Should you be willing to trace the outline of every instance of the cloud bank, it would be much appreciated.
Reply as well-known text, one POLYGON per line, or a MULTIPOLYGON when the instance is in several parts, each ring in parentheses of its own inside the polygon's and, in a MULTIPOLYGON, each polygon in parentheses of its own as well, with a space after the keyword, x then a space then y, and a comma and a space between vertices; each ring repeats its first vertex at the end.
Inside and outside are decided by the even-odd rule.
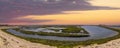
MULTIPOLYGON (((73 11, 77 10, 81 11, 94 10, 105 10, 120 9, 118 8, 111 7, 99 6, 93 6, 87 1, 91 1, 89 0, 0 0, 0 23, 5 23, 16 22, 12 19, 19 17, 30 15, 46 15, 53 14, 57 14, 64 13, 61 11, 73 11)), ((18 20, 16 19, 17 22, 26 22, 31 23, 29 22, 33 23, 31 22, 36 22, 36 20, 29 20, 31 19, 27 20, 18 20)), ((42 20, 42 22, 47 22, 52 20, 42 20)), ((38 21, 37 19, 37 22, 41 22, 41 20, 38 21)))

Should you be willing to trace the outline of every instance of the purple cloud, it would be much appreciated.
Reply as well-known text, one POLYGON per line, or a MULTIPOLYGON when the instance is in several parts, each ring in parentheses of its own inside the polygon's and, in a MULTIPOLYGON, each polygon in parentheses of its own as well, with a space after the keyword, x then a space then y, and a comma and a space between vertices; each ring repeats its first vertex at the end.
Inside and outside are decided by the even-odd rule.
MULTIPOLYGON (((7 22, 7 23, 11 21, 15 21, 13 19, 17 17, 29 15, 44 15, 55 14, 64 13, 61 11, 72 11, 77 10, 81 11, 92 10, 107 10, 116 9, 120 9, 120 8, 109 7, 101 6, 92 6, 88 1, 90 0, 47 0, 49 1, 41 0, 0 0, 0 21, 1 19, 0 23, 7 22)), ((38 22, 40 21, 32 20, 21 20, 22 23, 22 21, 25 22, 38 22)), ((44 21, 45 20, 39 22, 44 22, 48 21, 47 22, 51 20, 46 20, 44 21)), ((20 21, 19 19, 18 21, 20 21)))

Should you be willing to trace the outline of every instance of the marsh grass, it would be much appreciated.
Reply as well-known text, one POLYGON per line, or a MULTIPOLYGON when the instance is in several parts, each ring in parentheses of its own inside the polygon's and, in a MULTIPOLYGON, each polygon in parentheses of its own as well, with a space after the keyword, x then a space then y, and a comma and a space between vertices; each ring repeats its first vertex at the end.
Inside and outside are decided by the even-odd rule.
MULTIPOLYGON (((114 36, 108 38, 98 39, 94 40, 80 41, 63 41, 53 40, 41 39, 31 38, 23 37, 12 34, 12 35, 13 35, 20 38, 33 42, 37 43, 41 43, 46 45, 55 46, 59 48, 74 48, 72 47, 80 45, 85 46, 93 44, 102 44, 112 40, 120 38, 120 30, 108 27, 104 26, 99 26, 102 27, 106 28, 112 30, 113 30, 117 32, 118 32, 118 34, 114 36)), ((11 33, 8 32, 7 29, 1 29, 5 32, 11 34, 11 33)))

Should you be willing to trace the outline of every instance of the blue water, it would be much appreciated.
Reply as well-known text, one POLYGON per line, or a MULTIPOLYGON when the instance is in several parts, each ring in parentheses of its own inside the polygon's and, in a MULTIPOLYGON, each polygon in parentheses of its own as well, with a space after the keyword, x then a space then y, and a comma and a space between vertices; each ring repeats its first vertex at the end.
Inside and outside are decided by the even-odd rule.
POLYGON ((11 29, 7 30, 9 32, 18 36, 28 37, 35 38, 46 39, 53 40, 66 41, 83 41, 93 39, 100 39, 114 36, 118 34, 117 32, 107 29, 101 27, 95 26, 80 26, 83 28, 87 31, 89 32, 90 36, 88 37, 64 37, 50 36, 46 36, 32 35, 24 34, 11 29))

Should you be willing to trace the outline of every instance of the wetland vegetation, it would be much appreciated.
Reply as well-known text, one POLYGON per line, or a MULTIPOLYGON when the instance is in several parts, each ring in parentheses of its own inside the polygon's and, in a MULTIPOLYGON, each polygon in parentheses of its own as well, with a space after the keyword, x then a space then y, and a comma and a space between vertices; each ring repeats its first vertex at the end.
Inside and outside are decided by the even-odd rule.
POLYGON ((120 30, 109 27, 105 26, 99 26, 105 28, 116 31, 117 33, 118 31, 118 34, 114 36, 106 38, 100 39, 94 39, 83 41, 62 41, 54 40, 42 39, 32 38, 26 37, 18 36, 7 31, 7 29, 1 29, 5 32, 11 34, 24 39, 32 42, 40 43, 53 46, 57 46, 59 48, 73 48, 74 46, 81 45, 86 46, 87 45, 96 44, 100 44, 105 43, 112 40, 120 38, 120 30))

